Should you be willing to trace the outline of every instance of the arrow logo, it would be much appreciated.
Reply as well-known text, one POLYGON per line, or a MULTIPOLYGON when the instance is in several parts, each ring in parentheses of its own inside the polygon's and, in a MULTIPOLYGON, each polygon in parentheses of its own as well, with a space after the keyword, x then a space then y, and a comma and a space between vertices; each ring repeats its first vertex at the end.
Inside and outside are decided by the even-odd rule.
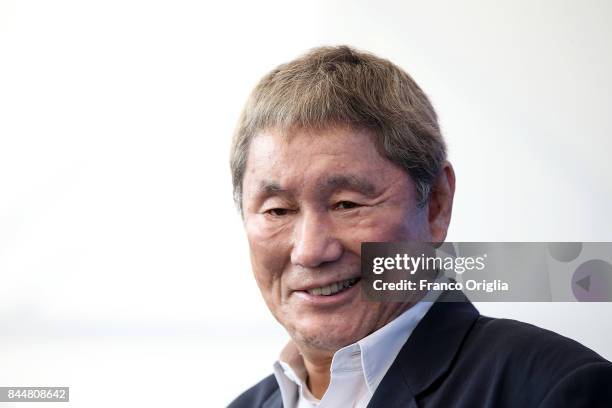
POLYGON ((590 290, 591 280, 591 276, 587 276, 575 282, 576 284, 577 285, 581 287, 584 290, 588 292, 590 290))

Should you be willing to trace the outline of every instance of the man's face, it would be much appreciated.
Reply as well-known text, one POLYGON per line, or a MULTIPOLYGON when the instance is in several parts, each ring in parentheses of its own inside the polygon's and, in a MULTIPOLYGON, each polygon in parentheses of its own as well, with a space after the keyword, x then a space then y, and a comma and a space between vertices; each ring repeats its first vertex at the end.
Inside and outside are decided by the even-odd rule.
POLYGON ((417 208, 415 184, 405 171, 379 154, 368 131, 345 127, 331 127, 324 130, 295 130, 288 137, 273 131, 261 132, 251 141, 243 184, 244 221, 249 243, 252 267, 257 283, 270 310, 298 344, 316 349, 333 351, 359 340, 386 324, 406 308, 405 304, 389 302, 377 303, 362 299, 360 275, 360 244, 367 241, 390 242, 413 240, 430 241, 427 208, 417 208))

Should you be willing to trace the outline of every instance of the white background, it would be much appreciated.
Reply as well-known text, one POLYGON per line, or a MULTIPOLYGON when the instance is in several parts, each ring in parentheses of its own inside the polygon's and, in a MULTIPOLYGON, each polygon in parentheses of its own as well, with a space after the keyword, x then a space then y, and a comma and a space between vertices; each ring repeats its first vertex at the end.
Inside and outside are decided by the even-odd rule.
MULTIPOLYGON (((612 179, 610 175, 612 83, 612 3, 605 1, 384 1, 236 2, 107 0, 103 1, 1 1, 0 11, 0 385, 71 386, 71 406, 86 407, 130 406, 226 406, 237 394, 267 374, 287 337, 265 308, 250 273, 246 243, 232 202, 228 158, 229 139, 243 103, 255 82, 270 69, 316 45, 345 43, 385 56, 407 70, 428 93, 438 111, 458 178, 454 215, 449 241, 612 241, 612 179)), ((479 304, 482 313, 528 321, 576 339, 612 360, 612 304, 479 304)))

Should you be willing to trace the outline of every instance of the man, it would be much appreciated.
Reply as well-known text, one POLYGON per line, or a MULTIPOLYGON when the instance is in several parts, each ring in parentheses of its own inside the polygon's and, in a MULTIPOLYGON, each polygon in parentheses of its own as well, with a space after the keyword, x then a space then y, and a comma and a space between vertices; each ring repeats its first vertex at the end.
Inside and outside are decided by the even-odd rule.
POLYGON ((444 242, 450 221, 456 177, 449 162, 434 110, 421 88, 404 72, 387 60, 343 46, 318 48, 289 63, 280 66, 261 79, 246 104, 233 141, 231 160, 235 198, 241 212, 249 243, 253 272, 267 306, 291 337, 271 375, 236 399, 229 407, 467 407, 513 407, 612 406, 612 365, 590 350, 566 338, 521 322, 480 316, 470 302, 432 302, 433 298, 402 302, 372 302, 361 298, 360 249, 361 242, 444 242))

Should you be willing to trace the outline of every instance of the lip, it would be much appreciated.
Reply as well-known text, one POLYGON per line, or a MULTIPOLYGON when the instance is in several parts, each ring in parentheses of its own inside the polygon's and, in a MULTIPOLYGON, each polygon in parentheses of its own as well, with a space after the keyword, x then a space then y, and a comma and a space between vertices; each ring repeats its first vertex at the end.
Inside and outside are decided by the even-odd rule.
POLYGON ((311 290, 316 288, 320 288, 331 285, 331 284, 351 279, 359 279, 362 277, 358 275, 358 276, 349 277, 343 278, 338 279, 338 278, 331 280, 316 282, 313 283, 296 289, 293 291, 306 291, 311 290))
MULTIPOLYGON (((333 306, 347 303, 357 295, 359 294, 362 280, 360 278, 353 286, 335 294, 326 296, 322 295, 312 295, 306 291, 320 286, 313 286, 305 290, 297 290, 293 292, 293 295, 297 297, 300 301, 317 306, 333 306)), ((330 284, 338 281, 333 281, 328 284, 330 284)))

